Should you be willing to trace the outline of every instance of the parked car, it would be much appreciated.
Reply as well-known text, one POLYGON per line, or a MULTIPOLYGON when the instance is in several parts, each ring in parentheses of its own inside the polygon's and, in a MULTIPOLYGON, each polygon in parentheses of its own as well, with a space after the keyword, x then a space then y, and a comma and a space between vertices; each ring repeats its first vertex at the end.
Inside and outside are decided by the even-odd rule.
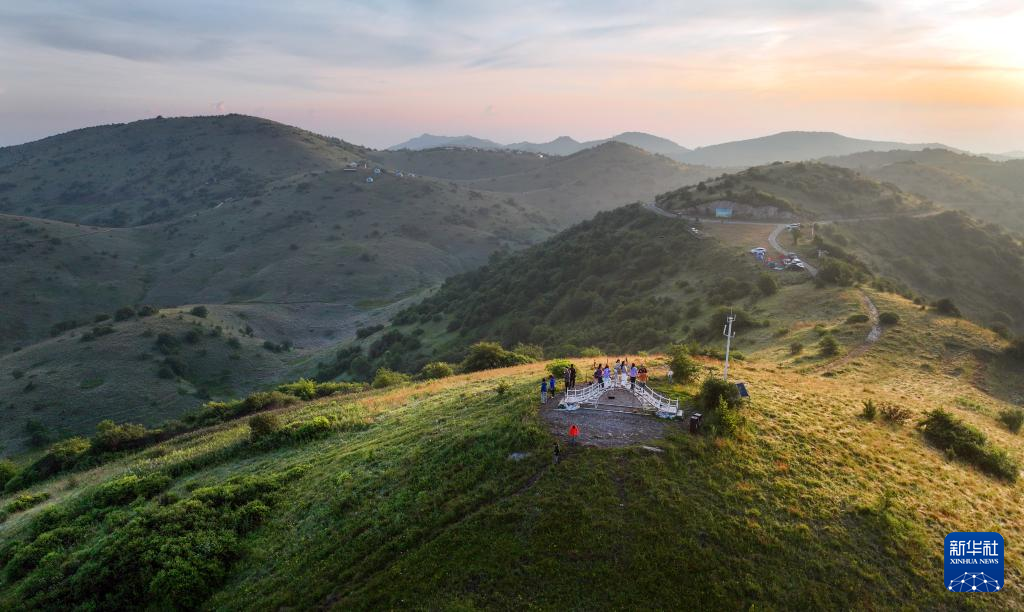
POLYGON ((756 247, 750 250, 751 255, 752 254, 765 253, 766 251, 767 250, 763 247, 756 247))
POLYGON ((789 230, 797 229, 802 227, 802 224, 798 223, 792 223, 786 225, 786 229, 789 230))

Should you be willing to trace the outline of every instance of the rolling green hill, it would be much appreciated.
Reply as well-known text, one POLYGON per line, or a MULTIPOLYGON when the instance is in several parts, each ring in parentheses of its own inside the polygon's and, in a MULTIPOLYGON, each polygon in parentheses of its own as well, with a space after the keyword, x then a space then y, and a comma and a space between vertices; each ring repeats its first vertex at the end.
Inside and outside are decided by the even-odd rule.
POLYGON ((953 211, 922 218, 896 218, 841 224, 821 229, 828 240, 839 242, 867 262, 882 275, 900 280, 929 301, 950 297, 965 315, 985 325, 999 324, 1018 333, 1024 332, 1024 243, 994 226, 976 221, 964 213, 953 211))
MULTIPOLYGON (((11 404, 45 423, 56 422, 71 409, 95 418, 69 429, 85 431, 107 414, 120 417, 138 385, 125 377, 129 361, 92 359, 77 343, 49 340, 69 329, 88 330, 97 317, 112 317, 119 309, 203 304, 263 342, 292 347, 266 364, 235 368, 230 386, 211 383, 221 363, 203 365, 201 378, 153 383, 161 389, 139 397, 138 420, 151 427, 197 405, 206 392, 218 399, 277 381, 339 342, 353 338, 356 328, 384 320, 449 277, 482 265, 493 252, 519 250, 599 211, 693 180, 693 170, 625 145, 611 144, 555 162, 507 153, 443 151, 445 161, 429 152, 372 152, 260 119, 229 115, 221 118, 162 119, 84 130, 3 151, 4 180, 16 186, 3 193, 5 208, 21 213, 0 215, 0 293, 7 307, 0 311, 0 355, 0 379, 12 386, 11 404), (397 174, 399 161, 432 165, 439 173, 452 162, 455 176, 520 177, 491 192, 477 183, 397 174), (73 177, 92 177, 105 188, 62 200, 55 195, 73 177), (35 398, 21 394, 12 374, 45 362, 48 370, 35 381, 35 398), (81 398, 75 391, 83 376, 77 360, 85 360, 90 379, 108 381, 81 398), (220 181, 209 173, 218 167, 245 169, 231 176, 259 176, 255 182, 220 181), (157 192, 171 195, 158 220, 150 217, 149 198, 157 192), (524 175, 554 177, 543 189, 524 175), (167 178, 162 171, 181 162, 187 167, 167 178), (35 189, 34 172, 46 177, 46 189, 35 189), (369 163, 349 168, 355 158, 369 163)), ((126 357, 148 353, 152 342, 138 333, 103 339, 126 357)))
POLYGON ((815 162, 796 162, 754 167, 734 174, 727 174, 661 195, 656 199, 661 208, 695 216, 707 214, 701 207, 718 202, 732 203, 741 217, 773 218, 797 218, 811 220, 919 213, 931 210, 930 204, 921 197, 906 193, 894 186, 877 182, 848 169, 815 162))
POLYGON ((945 207, 964 211, 1017 232, 1024 232, 1024 163, 1020 160, 994 161, 986 157, 962 154, 946 150, 927 149, 923 151, 899 151, 863 153, 821 160, 828 163, 856 169, 876 179, 894 184, 905 190, 925 196, 945 207))
POLYGON ((98 226, 130 226, 168 220, 213 207, 223 200, 260 194, 272 181, 303 172, 332 169, 363 157, 364 150, 350 144, 263 119, 238 115, 157 119, 77 130, 23 145, 0 148, 0 212, 53 219, 98 226))
MULTIPOLYGON (((689 435, 681 423, 659 422, 662 433, 640 442, 569 447, 547 408, 538 409, 534 382, 547 365, 540 363, 303 402, 270 412, 282 429, 264 429, 263 420, 233 420, 102 461, 87 471, 65 474, 0 499, 9 514, 0 525, 0 603, 4 608, 161 605, 208 609, 311 607, 338 609, 558 607, 787 608, 960 608, 965 599, 947 592, 941 580, 942 538, 949 532, 991 527, 1013 542, 1022 537, 1021 484, 995 478, 933 446, 915 424, 939 406, 1019 461, 1024 443, 996 420, 1010 405, 980 388, 997 363, 984 356, 999 348, 998 338, 969 324, 954 325, 899 298, 876 295, 900 320, 874 348, 829 377, 778 364, 773 356, 787 338, 733 363, 733 374, 753 391, 735 436, 689 435), (900 422, 862 416, 867 399, 884 409, 897 406, 908 413, 900 422), (554 441, 562 442, 561 462, 551 461, 554 441), (679 576, 702 576, 697 582, 680 581, 679 576)), ((697 384, 667 384, 659 356, 648 356, 655 386, 693 408, 697 384)), ((1000 609, 1022 609, 1024 600, 1009 587, 987 600, 1000 609)), ((1007 584, 1024 575, 1021 556, 1006 554, 1007 584)), ((700 368, 717 372, 721 362, 701 358, 700 368)))

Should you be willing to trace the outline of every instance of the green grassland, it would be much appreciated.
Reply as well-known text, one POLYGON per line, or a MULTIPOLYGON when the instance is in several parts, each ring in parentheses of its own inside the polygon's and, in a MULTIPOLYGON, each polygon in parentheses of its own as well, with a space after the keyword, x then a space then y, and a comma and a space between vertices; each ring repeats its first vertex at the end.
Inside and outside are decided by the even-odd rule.
POLYGON ((899 151, 863 153, 821 160, 827 163, 856 169, 875 179, 898 185, 901 189, 922 195, 947 208, 962 210, 981 219, 999 224, 1007 229, 1020 232, 1024 230, 1021 212, 1024 208, 1024 165, 1019 160, 993 161, 985 157, 957 153, 944 150, 927 149, 923 151, 899 151))
POLYGON ((188 308, 163 310, 148 317, 88 324, 18 351, 0 356, 0 397, 0 411, 6 423, 0 430, 0 452, 7 456, 27 449, 26 424, 31 421, 43 425, 51 440, 72 435, 90 435, 102 419, 137 422, 151 427, 175 419, 210 398, 231 398, 249 390, 255 385, 271 385, 283 377, 297 356, 294 351, 271 350, 263 346, 268 339, 247 331, 248 322, 212 306, 206 318, 191 315, 188 308), (173 338, 164 342, 162 335, 173 338))
MULTIPOLYGON (((714 241, 695 238, 683 221, 665 220, 635 204, 601 214, 541 244, 520 252, 494 258, 485 267, 448 279, 438 291, 393 317, 391 325, 370 335, 342 352, 345 361, 325 370, 358 378, 372 373, 380 365, 413 372, 429 360, 460 361, 469 345, 480 340, 499 341, 510 347, 520 342, 539 346, 550 355, 572 355, 594 345, 613 352, 648 349, 684 339, 718 338, 719 329, 709 331, 710 315, 723 305, 749 309, 762 297, 757 285, 761 275, 752 259, 714 241), (353 366, 354 349, 363 357, 353 366)), ((808 281, 802 274, 779 278, 788 284, 808 281)), ((748 322, 748 326, 762 325, 761 319, 748 322)))
POLYGON ((900 280, 929 301, 946 297, 951 298, 966 315, 985 325, 999 324, 1019 333, 1024 326, 1024 243, 994 225, 979 222, 960 212, 948 212, 940 215, 921 218, 900 218, 835 225, 821 229, 827 240, 840 242, 882 274, 900 280))
POLYGON ((781 214, 787 213, 798 218, 809 220, 865 217, 883 215, 918 213, 930 210, 932 206, 921 197, 903 192, 895 186, 874 181, 848 169, 815 162, 784 163, 780 162, 720 176, 716 178, 660 195, 656 200, 662 208, 688 213, 697 205, 722 200, 731 201, 756 208, 773 207, 781 214))
MULTIPOLYGON (((740 332, 735 346, 749 355, 732 370, 753 391, 741 431, 733 439, 689 434, 681 427, 644 447, 565 449, 561 463, 551 463, 552 435, 538 413, 533 382, 546 366, 539 363, 303 403, 275 411, 288 434, 252 441, 245 419, 194 432, 92 468, 36 485, 24 493, 50 496, 0 522, 0 558, 5 570, 0 596, 2 607, 181 605, 211 609, 339 608, 745 608, 1023 608, 1024 601, 1015 587, 978 601, 947 593, 942 582, 942 538, 951 530, 997 530, 1011 543, 1023 537, 1022 485, 989 477, 929 446, 913 424, 929 410, 944 407, 1020 460, 1024 443, 994 418, 1008 403, 985 390, 1003 341, 969 322, 936 316, 895 295, 872 292, 872 299, 901 318, 871 349, 829 377, 778 361, 776 352, 789 338, 769 342, 756 330, 740 332), (863 400, 904 407, 912 416, 904 425, 861 417, 863 400)), ((828 325, 852 310, 841 289, 825 289, 814 308, 831 304, 828 325)), ((689 403, 697 384, 669 385, 655 366, 655 386, 689 403)), ((1016 584, 1024 573, 1024 556, 1007 547, 1007 584, 1016 584)), ((810 287, 796 284, 769 298, 799 305, 810 287)), ((701 365, 716 371, 721 362, 701 357, 701 365)))
MULTIPOLYGON (((22 422, 30 417, 51 426, 74 412, 85 416, 64 427, 71 432, 84 432, 109 415, 155 425, 199 404, 204 394, 242 393, 315 368, 332 346, 352 338, 357 327, 384 321, 437 287, 445 278, 477 267, 493 253, 519 250, 601 210, 683 184, 694 176, 687 167, 618 143, 555 161, 508 153, 479 155, 484 165, 466 176, 506 176, 535 170, 553 178, 546 189, 528 181, 520 188, 528 193, 483 190, 471 183, 373 172, 373 165, 350 172, 344 166, 354 159, 388 162, 390 153, 374 152, 267 121, 239 116, 161 120, 77 131, 28 145, 1 150, 0 182, 5 182, 0 208, 15 214, 0 215, 0 290, 5 306, 0 315, 0 378, 18 415, 5 452, 19 448, 22 422), (226 328, 248 329, 256 343, 291 344, 294 350, 271 357, 257 350, 251 364, 223 363, 232 352, 196 364, 194 384, 129 376, 134 359, 151 352, 152 340, 139 333, 118 333, 85 345, 76 338, 123 307, 175 308, 185 304, 206 304, 226 328), (38 372, 39 363, 48 364, 27 395, 17 373, 38 372), (240 168, 229 181, 210 174, 219 168, 240 168), (50 338, 72 328, 78 329, 70 339, 50 338), (218 383, 225 369, 232 370, 229 384, 218 383), (97 359, 107 345, 114 359, 97 359), (89 190, 69 182, 91 180, 89 190), (259 176, 241 186, 235 178, 259 176)), ((431 152, 403 153, 411 163, 423 156, 439 167, 447 165, 431 152)), ((456 167, 466 166, 465 151, 442 151, 456 167)))

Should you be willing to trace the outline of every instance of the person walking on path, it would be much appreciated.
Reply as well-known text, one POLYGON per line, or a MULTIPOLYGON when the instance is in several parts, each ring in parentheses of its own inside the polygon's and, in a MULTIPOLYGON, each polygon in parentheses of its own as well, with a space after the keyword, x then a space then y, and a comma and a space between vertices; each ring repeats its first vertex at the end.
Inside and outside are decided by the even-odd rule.
POLYGON ((570 374, 570 388, 575 389, 576 383, 576 378, 577 372, 575 368, 574 364, 571 364, 569 368, 570 374))
POLYGON ((638 373, 635 363, 632 363, 630 367, 629 373, 629 377, 630 389, 633 390, 635 389, 635 384, 638 373))
POLYGON ((601 384, 602 374, 602 370, 598 364, 595 368, 593 376, 595 383, 601 384))
POLYGON ((564 386, 566 393, 571 387, 571 375, 570 368, 566 367, 563 373, 563 378, 564 386))
POLYGON ((555 374, 551 374, 548 382, 549 392, 552 399, 555 397, 557 385, 556 384, 556 379, 554 375, 555 374))
POLYGON ((624 358, 622 364, 621 370, 619 374, 619 381, 622 387, 626 387, 629 375, 629 368, 624 358))
POLYGON ((611 371, 609 365, 606 363, 603 372, 603 383, 605 388, 609 388, 611 385, 611 371))
POLYGON ((541 403, 544 404, 547 402, 547 398, 548 384, 547 378, 542 377, 541 386, 541 403))

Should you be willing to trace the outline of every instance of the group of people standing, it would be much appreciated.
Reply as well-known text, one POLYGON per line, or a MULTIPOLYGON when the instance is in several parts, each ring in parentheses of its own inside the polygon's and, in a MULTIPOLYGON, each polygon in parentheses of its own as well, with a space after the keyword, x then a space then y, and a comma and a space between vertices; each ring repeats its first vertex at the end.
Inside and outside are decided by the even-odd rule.
MULTIPOLYGON (((622 386, 629 385, 630 390, 634 390, 636 382, 647 383, 648 379, 648 369, 642 364, 629 363, 624 359, 615 361, 614 368, 608 364, 595 363, 593 377, 595 383, 607 388, 612 387, 612 381, 617 379, 622 386)), ((554 397, 557 391, 557 383, 555 375, 551 375, 541 379, 541 402, 546 403, 549 397, 554 397)), ((566 390, 576 388, 577 369, 571 363, 564 371, 564 385, 566 390)))
POLYGON ((648 373, 647 368, 643 365, 638 366, 634 363, 627 364, 626 359, 617 360, 613 368, 607 363, 602 367, 599 363, 595 364, 594 377, 595 383, 602 385, 605 388, 612 386, 613 380, 617 379, 622 386, 629 384, 629 388, 633 390, 637 381, 646 383, 648 379, 648 373))

